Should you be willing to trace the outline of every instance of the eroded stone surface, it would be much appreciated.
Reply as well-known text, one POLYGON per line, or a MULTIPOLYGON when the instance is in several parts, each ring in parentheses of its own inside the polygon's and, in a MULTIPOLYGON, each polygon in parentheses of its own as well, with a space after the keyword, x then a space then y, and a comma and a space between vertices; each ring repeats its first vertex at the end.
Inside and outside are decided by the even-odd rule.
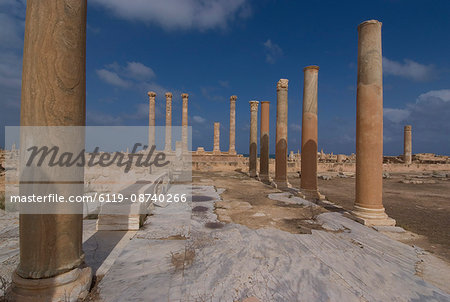
MULTIPOLYGON (((393 240, 378 232, 346 218, 339 213, 321 213, 314 219, 324 227, 319 230, 312 229, 311 234, 294 234, 272 227, 251 229, 241 224, 219 222, 214 211, 214 203, 241 202, 226 199, 226 190, 222 193, 223 201, 212 186, 194 185, 193 196, 204 196, 203 201, 172 205, 158 209, 158 213, 147 220, 146 227, 138 232, 136 236, 124 250, 99 285, 99 296, 106 301, 142 301, 149 297, 156 301, 178 300, 183 301, 205 300, 212 301, 238 301, 251 297, 264 301, 365 301, 388 301, 393 299, 408 300, 447 301, 450 296, 443 291, 424 281, 417 272, 418 250, 393 240), (181 228, 176 217, 169 224, 166 219, 157 220, 159 215, 179 217, 186 229, 181 228), (191 211, 198 206, 203 207, 201 211, 191 211), (154 228, 161 223, 159 230, 154 228), (187 224, 185 219, 189 216, 187 224)), ((296 203, 300 201, 286 193, 273 192, 269 197, 274 201, 296 203)), ((245 207, 256 205, 249 203, 245 207)), ((306 200, 304 205, 310 205, 306 200)))

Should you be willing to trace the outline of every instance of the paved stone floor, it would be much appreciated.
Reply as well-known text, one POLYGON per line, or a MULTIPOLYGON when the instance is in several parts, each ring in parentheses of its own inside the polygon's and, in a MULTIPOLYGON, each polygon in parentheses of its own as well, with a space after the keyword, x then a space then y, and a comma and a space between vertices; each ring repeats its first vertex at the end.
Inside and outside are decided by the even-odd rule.
MULTIPOLYGON (((148 217, 143 228, 136 232, 95 231, 95 220, 85 220, 84 243, 87 264, 94 268, 99 281, 90 296, 90 301, 241 301, 248 297, 255 297, 262 301, 450 301, 449 284, 450 269, 448 264, 417 248, 400 243, 373 229, 359 224, 337 212, 323 212, 311 218, 310 223, 316 225, 310 232, 289 232, 276 227, 253 227, 231 221, 226 223, 219 221, 215 211, 216 203, 224 204, 238 201, 222 198, 232 187, 208 177, 196 177, 193 186, 177 185, 170 190, 180 192, 192 191, 192 201, 184 203, 173 203, 155 207, 153 215, 148 217)), ((17 264, 18 247, 17 218, 3 214, 0 218, 0 248, 1 274, 6 276, 17 264)), ((280 207, 292 206, 313 208, 317 206, 286 192, 276 192, 252 179, 245 184, 248 190, 270 191, 268 198, 277 202, 280 207)), ((237 184, 243 182, 237 175, 233 181, 237 184)), ((253 215, 263 215, 263 208, 253 215)), ((246 197, 246 192, 240 192, 243 201, 246 197)))

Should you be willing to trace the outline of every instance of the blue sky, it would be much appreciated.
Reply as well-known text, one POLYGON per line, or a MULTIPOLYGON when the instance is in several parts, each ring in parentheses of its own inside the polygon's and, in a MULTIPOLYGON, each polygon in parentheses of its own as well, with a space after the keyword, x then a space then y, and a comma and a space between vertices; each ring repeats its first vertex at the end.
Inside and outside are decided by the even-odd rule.
MULTIPOLYGON (((228 150, 229 95, 237 94, 237 126, 236 142, 238 153, 248 153, 250 107, 248 101, 253 100, 271 101, 271 154, 274 150, 276 111, 276 83, 281 78, 289 79, 288 149, 296 151, 300 148, 301 134, 301 112, 303 81, 303 66, 319 64, 319 148, 329 153, 353 153, 355 149, 357 27, 363 20, 376 19, 383 23, 384 113, 384 152, 389 155, 401 155, 403 146, 403 126, 411 123, 413 127, 413 153, 430 152, 450 155, 450 1, 381 0, 376 1, 174 0, 89 0, 87 38, 87 125, 148 125, 148 90, 157 92, 157 125, 164 125, 165 91, 173 92, 173 125, 181 125, 181 92, 189 93, 189 121, 193 128, 193 147, 203 146, 207 150, 212 150, 213 122, 221 122, 221 150, 228 150)), ((0 126, 19 124, 21 63, 25 7, 24 0, 0 0, 0 126)), ((3 130, 0 138, 3 142, 3 130)))

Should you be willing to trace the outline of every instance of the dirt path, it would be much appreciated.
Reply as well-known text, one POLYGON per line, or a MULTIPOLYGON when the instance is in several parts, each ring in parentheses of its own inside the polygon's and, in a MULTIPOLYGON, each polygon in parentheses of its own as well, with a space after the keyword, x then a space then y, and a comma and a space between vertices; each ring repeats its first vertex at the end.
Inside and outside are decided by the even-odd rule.
MULTIPOLYGON (((205 179, 217 188, 226 188, 220 197, 224 200, 215 203, 215 212, 218 216, 218 219, 223 222, 232 222, 244 225, 252 229, 257 229, 267 227, 272 227, 295 234, 311 233, 311 229, 317 229, 319 226, 314 223, 313 219, 321 213, 326 212, 325 208, 313 207, 292 203, 288 203, 267 198, 269 194, 283 192, 250 178, 245 174, 237 172, 197 172, 193 174, 195 180, 205 179)), ((193 196, 193 202, 198 197, 193 196)))

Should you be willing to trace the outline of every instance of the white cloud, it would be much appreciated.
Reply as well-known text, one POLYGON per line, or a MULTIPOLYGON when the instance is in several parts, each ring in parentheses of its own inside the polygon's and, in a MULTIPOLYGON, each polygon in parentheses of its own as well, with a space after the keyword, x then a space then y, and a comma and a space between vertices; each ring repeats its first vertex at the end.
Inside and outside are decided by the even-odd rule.
POLYGON ((149 107, 148 103, 140 103, 135 106, 136 111, 134 113, 125 115, 125 118, 131 120, 140 120, 144 119, 148 120, 149 116, 149 107))
POLYGON ((153 78, 156 76, 155 75, 154 71, 150 68, 139 62, 128 62, 126 68, 128 73, 130 77, 137 79, 144 79, 153 78))
MULTIPOLYGON (((95 111, 87 111, 87 118, 88 124, 93 125, 120 125, 127 124, 127 121, 148 120, 149 114, 149 107, 148 103, 139 103, 132 107, 134 111, 130 112, 122 112, 116 115, 103 112, 95 111)), ((155 108, 157 116, 160 115, 159 108, 155 108)))
POLYGON ((444 89, 442 90, 436 90, 430 91, 419 96, 417 102, 429 102, 434 99, 440 100, 446 102, 450 102, 450 89, 444 89))
POLYGON ((149 0, 91 0, 92 3, 105 8, 120 18, 133 21, 141 21, 158 25, 167 30, 180 29, 194 29, 205 30, 219 27, 224 28, 232 21, 237 18, 247 18, 250 14, 250 9, 249 0, 149 0))
POLYGON ((269 64, 274 64, 277 59, 283 55, 283 52, 279 45, 276 44, 271 41, 271 39, 269 39, 264 43, 263 44, 265 49, 266 55, 266 62, 271 63, 269 64))
POLYGON ((405 109, 385 108, 383 110, 383 114, 384 118, 389 120, 394 123, 398 123, 403 121, 409 116, 410 112, 409 110, 405 109))
POLYGON ((96 70, 97 75, 105 82, 118 87, 126 88, 131 86, 135 84, 139 84, 140 81, 146 81, 155 78, 156 76, 153 70, 149 67, 139 62, 127 62, 126 66, 120 66, 117 62, 113 62, 113 63, 106 65, 105 68, 96 70))
POLYGON ((128 87, 131 85, 128 81, 124 80, 116 73, 112 71, 110 71, 106 69, 99 69, 101 70, 96 70, 96 72, 100 79, 107 83, 112 85, 124 88, 128 87))
POLYGON ((194 118, 192 118, 194 122, 201 124, 205 122, 206 120, 206 119, 200 116, 196 115, 194 116, 192 117, 194 118))
POLYGON ((383 57, 383 70, 384 74, 398 76, 407 78, 411 79, 415 81, 427 81, 432 79, 436 77, 436 73, 434 65, 426 65, 418 63, 412 60, 406 59, 403 60, 403 63, 394 61, 387 58, 383 57))
POLYGON ((450 155, 450 122, 450 89, 430 91, 419 95, 415 101, 407 104, 404 108, 396 109, 385 108, 385 115, 384 132, 386 137, 390 139, 384 142, 389 143, 396 144, 397 148, 402 145, 403 137, 403 126, 408 124, 412 125, 413 133, 413 145, 419 148, 412 152, 433 152, 450 155), (386 116, 386 109, 388 109, 388 116, 386 116))

